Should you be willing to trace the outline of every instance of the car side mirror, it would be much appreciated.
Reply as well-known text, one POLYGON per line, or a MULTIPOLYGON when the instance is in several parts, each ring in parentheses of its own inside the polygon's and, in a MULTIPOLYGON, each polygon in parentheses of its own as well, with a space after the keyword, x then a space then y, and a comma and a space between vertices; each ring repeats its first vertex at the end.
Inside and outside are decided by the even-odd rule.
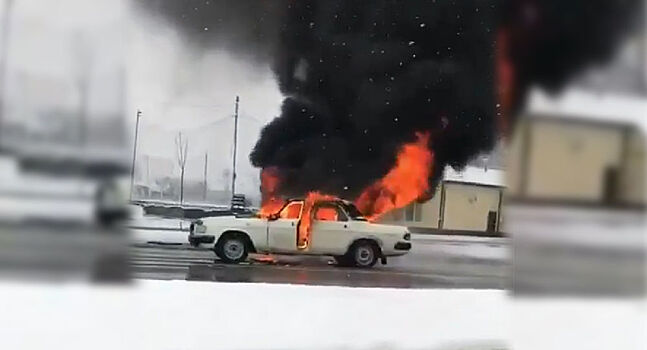
POLYGON ((271 213, 268 217, 269 222, 270 221, 274 221, 278 219, 279 217, 280 216, 276 213, 272 214, 271 213))

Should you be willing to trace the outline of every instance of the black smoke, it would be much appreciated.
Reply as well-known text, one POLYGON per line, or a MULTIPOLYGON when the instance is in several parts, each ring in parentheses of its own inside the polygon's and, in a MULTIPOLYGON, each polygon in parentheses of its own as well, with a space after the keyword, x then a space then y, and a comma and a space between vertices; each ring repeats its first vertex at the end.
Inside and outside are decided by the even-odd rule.
POLYGON ((143 4, 169 19, 199 47, 221 47, 267 59, 285 96, 281 114, 265 127, 249 159, 256 167, 278 169, 282 180, 278 192, 286 196, 300 196, 309 191, 316 190, 352 199, 392 167, 400 144, 415 140, 415 131, 428 131, 431 135, 430 147, 435 155, 434 171, 429 183, 436 184, 445 165, 462 167, 474 156, 493 147, 501 135, 501 118, 512 126, 514 116, 531 84, 555 91, 576 74, 592 64, 605 63, 633 22, 632 14, 642 12, 639 0, 518 0, 356 1, 344 0, 210 1, 170 1, 148 0, 143 4), (511 106, 502 106, 498 93, 497 63, 504 56, 513 70, 511 106), (505 46, 501 44, 502 32, 506 38, 505 46))

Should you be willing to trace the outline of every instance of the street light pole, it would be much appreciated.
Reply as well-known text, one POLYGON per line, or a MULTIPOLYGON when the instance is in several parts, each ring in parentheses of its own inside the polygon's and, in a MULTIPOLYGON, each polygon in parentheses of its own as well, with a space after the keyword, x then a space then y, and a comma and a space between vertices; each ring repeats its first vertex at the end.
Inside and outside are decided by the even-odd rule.
POLYGON ((237 136, 238 120, 239 100, 239 96, 236 96, 235 104, 234 127, 234 133, 233 140, 234 138, 233 149, 233 156, 232 177, 231 192, 232 200, 235 193, 236 170, 237 145, 237 136))
POLYGON ((138 109, 137 113, 135 129, 135 133, 133 151, 132 163, 131 172, 130 194, 129 198, 131 202, 132 201, 134 182, 135 169, 136 159, 137 150, 138 134, 139 123, 142 112, 138 109))

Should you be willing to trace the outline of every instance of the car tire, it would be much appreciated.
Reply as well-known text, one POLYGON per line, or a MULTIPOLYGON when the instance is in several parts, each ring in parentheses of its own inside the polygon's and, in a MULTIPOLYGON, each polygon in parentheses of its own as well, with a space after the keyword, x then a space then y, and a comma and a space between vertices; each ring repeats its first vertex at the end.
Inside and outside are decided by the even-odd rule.
POLYGON ((235 234, 229 234, 222 237, 218 242, 214 248, 216 255, 224 262, 230 264, 236 264, 246 260, 249 252, 249 248, 247 242, 241 235, 235 234))
POLYGON ((354 265, 361 268, 368 268, 373 267, 376 263, 380 255, 380 251, 376 243, 372 241, 368 240, 362 240, 357 242, 352 245, 348 255, 354 265))
POLYGON ((352 259, 350 259, 348 255, 338 255, 340 256, 335 256, 333 257, 338 266, 343 267, 350 267, 354 266, 352 259))

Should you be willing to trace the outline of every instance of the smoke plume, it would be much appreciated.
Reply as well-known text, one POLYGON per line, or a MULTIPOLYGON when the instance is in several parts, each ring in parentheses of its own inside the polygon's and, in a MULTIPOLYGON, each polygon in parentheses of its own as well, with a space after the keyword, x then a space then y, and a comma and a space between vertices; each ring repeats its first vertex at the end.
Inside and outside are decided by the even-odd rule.
POLYGON ((642 2, 635 0, 516 0, 406 1, 386 0, 364 1, 335 0, 225 1, 171 1, 150 0, 141 2, 144 7, 162 15, 200 47, 225 47, 235 52, 269 60, 285 98, 280 115, 265 127, 250 157, 252 164, 263 169, 271 168, 281 177, 276 192, 283 196, 301 196, 314 190, 350 199, 356 199, 365 188, 384 175, 393 167, 401 144, 415 141, 417 132, 429 133, 429 145, 434 155, 433 171, 429 179, 431 192, 446 165, 461 167, 478 153, 490 150, 501 135, 514 125, 513 117, 531 84, 555 91, 587 66, 607 61, 622 37, 631 28, 633 13, 641 13, 642 2))

